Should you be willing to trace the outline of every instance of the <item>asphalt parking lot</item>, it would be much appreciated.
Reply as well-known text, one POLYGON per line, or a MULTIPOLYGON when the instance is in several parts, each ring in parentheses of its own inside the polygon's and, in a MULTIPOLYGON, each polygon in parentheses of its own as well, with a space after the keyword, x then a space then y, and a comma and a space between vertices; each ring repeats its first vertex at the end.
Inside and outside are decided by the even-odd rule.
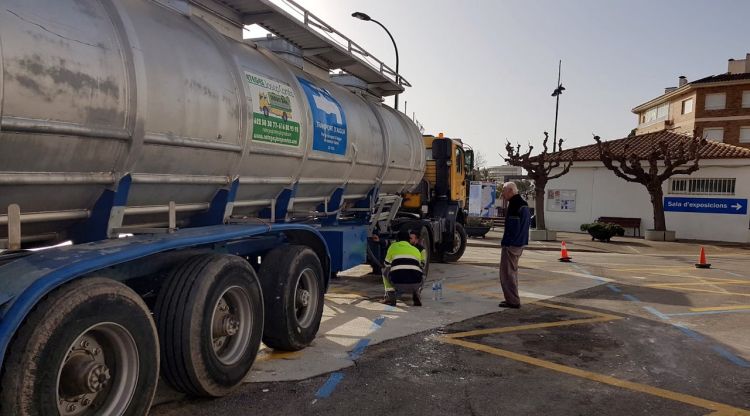
POLYGON ((427 284, 424 307, 417 308, 401 301, 394 309, 375 302, 382 290, 378 278, 358 269, 332 282, 320 335, 311 348, 295 353, 262 352, 245 386, 227 398, 212 400, 184 399, 163 388, 152 415, 203 414, 358 414, 519 415, 627 415, 636 414, 681 415, 750 415, 750 261, 743 246, 706 246, 712 269, 693 268, 700 245, 689 243, 653 243, 627 238, 610 244, 591 242, 579 234, 564 235, 574 262, 558 263, 558 243, 532 243, 521 259, 520 287, 524 306, 519 310, 499 310, 496 303, 502 298, 497 281, 497 235, 473 241, 459 264, 433 264, 429 280, 443 280, 443 299, 433 300, 427 284))

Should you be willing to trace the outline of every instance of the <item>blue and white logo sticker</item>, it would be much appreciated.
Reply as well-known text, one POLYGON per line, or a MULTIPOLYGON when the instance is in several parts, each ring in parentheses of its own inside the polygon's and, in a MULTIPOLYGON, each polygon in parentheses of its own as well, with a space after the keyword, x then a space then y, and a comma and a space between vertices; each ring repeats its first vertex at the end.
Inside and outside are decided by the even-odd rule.
POLYGON ((346 155, 347 145, 347 131, 346 118, 343 109, 336 99, 326 90, 318 87, 304 78, 298 77, 299 82, 300 82, 307 97, 312 112, 313 130, 313 150, 342 155, 346 155))

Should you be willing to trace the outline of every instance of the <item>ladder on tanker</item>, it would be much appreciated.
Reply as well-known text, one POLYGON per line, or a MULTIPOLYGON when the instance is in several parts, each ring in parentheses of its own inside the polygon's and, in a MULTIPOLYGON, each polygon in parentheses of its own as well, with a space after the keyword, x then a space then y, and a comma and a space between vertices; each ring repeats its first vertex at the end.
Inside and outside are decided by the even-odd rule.
POLYGON ((373 232, 376 226, 380 226, 380 230, 390 230, 390 224, 395 218, 401 206, 402 198, 397 195, 386 195, 378 197, 378 201, 371 218, 368 235, 372 235, 373 232))

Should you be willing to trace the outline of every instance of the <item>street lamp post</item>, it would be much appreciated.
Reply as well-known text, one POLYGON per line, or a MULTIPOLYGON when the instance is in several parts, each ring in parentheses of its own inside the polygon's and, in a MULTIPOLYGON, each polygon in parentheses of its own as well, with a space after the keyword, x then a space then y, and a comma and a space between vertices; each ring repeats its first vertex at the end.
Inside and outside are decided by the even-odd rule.
MULTIPOLYGON (((371 21, 377 24, 384 29, 390 38, 393 44, 395 50, 396 66, 396 83, 400 86, 399 63, 399 55, 397 46, 395 41, 389 30, 382 24, 378 21, 372 18, 368 15, 364 13, 360 12, 352 12, 352 17, 365 21, 371 21)), ((394 100, 394 108, 398 111, 399 94, 397 93, 394 100)))
POLYGON ((556 97, 556 105, 555 118, 553 138, 553 153, 556 152, 557 144, 557 128, 558 120, 559 102, 559 98, 562 93, 565 89, 561 83, 561 77, 560 79, 561 71, 561 60, 559 61, 558 76, 558 80, 557 87, 550 96, 556 97))

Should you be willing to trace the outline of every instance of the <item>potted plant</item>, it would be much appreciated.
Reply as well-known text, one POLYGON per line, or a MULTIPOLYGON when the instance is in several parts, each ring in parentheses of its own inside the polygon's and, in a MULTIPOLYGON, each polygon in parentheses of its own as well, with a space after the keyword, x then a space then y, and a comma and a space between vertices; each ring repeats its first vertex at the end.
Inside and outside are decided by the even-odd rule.
POLYGON ((479 217, 468 217, 464 228, 466 232, 469 237, 480 237, 484 238, 489 231, 491 227, 490 220, 479 217))
POLYGON ((625 231, 620 225, 609 223, 596 222, 588 224, 582 224, 580 227, 581 231, 587 231, 592 237, 592 241, 596 239, 605 242, 609 242, 612 237, 617 236, 624 236, 625 231))

